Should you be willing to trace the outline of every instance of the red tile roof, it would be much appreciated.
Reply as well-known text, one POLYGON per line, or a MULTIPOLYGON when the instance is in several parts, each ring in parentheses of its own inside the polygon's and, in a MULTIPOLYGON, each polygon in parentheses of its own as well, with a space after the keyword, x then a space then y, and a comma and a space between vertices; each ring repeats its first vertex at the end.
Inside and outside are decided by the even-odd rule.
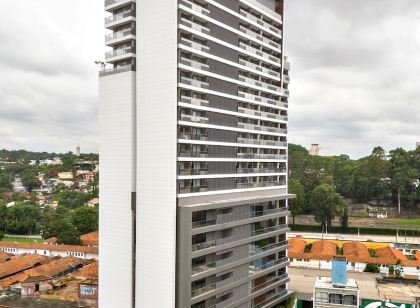
POLYGON ((80 239, 83 245, 90 246, 98 246, 99 244, 99 233, 98 231, 94 231, 80 236, 80 239))

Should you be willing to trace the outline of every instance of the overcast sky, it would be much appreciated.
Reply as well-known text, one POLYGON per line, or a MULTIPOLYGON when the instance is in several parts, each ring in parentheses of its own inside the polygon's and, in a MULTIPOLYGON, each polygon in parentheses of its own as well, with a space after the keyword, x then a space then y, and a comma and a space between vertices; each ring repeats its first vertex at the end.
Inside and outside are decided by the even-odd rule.
MULTIPOLYGON (((414 148, 415 141, 420 141, 420 0, 286 0, 285 29, 285 49, 292 63, 291 82, 289 141, 309 147, 310 143, 320 143, 325 154, 346 153, 356 158, 369 154, 373 146, 380 145, 387 150, 397 147, 414 148)), ((97 124, 98 103, 97 94, 97 68, 93 61, 103 59, 103 0, 15 0, 1 2, 3 14, 0 23, 0 148, 64 152, 74 149, 79 141, 84 152, 98 151, 97 124)))

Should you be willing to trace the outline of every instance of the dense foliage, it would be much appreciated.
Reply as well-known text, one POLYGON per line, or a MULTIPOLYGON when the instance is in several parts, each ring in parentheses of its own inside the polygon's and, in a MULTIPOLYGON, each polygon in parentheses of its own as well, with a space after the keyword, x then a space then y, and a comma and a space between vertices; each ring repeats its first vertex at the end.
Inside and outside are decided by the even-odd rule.
POLYGON ((332 186, 336 192, 352 203, 367 203, 379 205, 388 205, 410 210, 420 201, 420 189, 419 185, 420 175, 420 149, 409 151, 400 148, 390 151, 388 155, 381 147, 375 147, 369 156, 356 160, 351 160, 347 155, 324 157, 326 156, 311 156, 305 148, 299 145, 289 144, 289 166, 290 172, 289 181, 292 191, 299 186, 296 181, 302 184, 304 190, 305 200, 302 212, 313 213, 314 205, 310 202, 314 201, 311 193, 318 187, 325 184, 332 186))

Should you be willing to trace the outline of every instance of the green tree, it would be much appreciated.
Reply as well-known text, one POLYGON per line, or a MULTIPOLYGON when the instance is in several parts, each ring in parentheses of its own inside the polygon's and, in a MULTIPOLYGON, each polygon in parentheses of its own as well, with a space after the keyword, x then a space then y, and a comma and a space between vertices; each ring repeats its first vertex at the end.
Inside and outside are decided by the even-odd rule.
POLYGON ((29 192, 33 191, 31 190, 33 189, 40 186, 41 184, 41 183, 36 175, 33 171, 29 170, 28 170, 23 173, 21 178, 23 186, 27 187, 29 192))
POLYGON ((83 234, 98 230, 99 217, 98 216, 98 210, 95 208, 88 207, 84 206, 86 207, 81 207, 75 210, 72 216, 72 222, 75 227, 79 232, 81 234, 83 234))
POLYGON ((41 216, 40 209, 36 206, 29 204, 22 203, 18 203, 11 207, 7 208, 6 228, 7 232, 24 235, 28 234, 32 234, 38 231, 39 224, 39 220, 41 216))
POLYGON ((11 189, 12 187, 10 181, 10 176, 7 174, 0 174, 0 188, 11 189))
POLYGON ((333 186, 326 184, 322 184, 313 190, 310 195, 310 202, 315 221, 320 222, 322 227, 327 225, 330 226, 333 219, 341 212, 343 208, 347 206, 345 199, 339 194, 335 190, 333 186))
POLYGON ((290 180, 289 181, 289 192, 296 195, 296 199, 290 199, 289 202, 290 208, 293 221, 293 225, 295 222, 295 216, 299 215, 303 213, 303 211, 305 200, 305 194, 303 186, 298 179, 292 179, 290 180))
POLYGON ((348 213, 347 208, 345 208, 342 213, 341 217, 340 218, 341 228, 344 233, 348 228, 348 213))
POLYGON ((0 241, 2 241, 4 237, 4 235, 5 235, 3 231, 0 231, 0 241))
POLYGON ((365 272, 374 273, 378 273, 380 272, 379 268, 376 264, 370 263, 368 263, 365 268, 364 271, 365 272))

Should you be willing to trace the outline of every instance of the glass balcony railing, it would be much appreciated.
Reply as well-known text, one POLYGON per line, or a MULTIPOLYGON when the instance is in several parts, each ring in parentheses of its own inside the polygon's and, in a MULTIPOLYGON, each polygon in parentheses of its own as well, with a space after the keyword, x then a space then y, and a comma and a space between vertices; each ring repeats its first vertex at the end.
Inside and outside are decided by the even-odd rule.
POLYGON ((211 49, 208 46, 204 45, 201 43, 184 38, 181 38, 180 42, 184 45, 200 51, 207 52, 211 49))
POLYGON ((204 15, 210 16, 210 11, 207 9, 199 5, 187 0, 181 0, 179 3, 193 10, 194 11, 204 15))
POLYGON ((179 139, 196 140, 208 141, 209 140, 208 135, 204 134, 190 133, 180 133, 179 135, 179 139))
POLYGON ((288 259, 287 257, 283 257, 283 258, 273 261, 266 263, 260 264, 262 265, 255 266, 255 261, 254 263, 249 265, 249 274, 255 274, 262 271, 276 266, 286 262, 288 261, 288 259))
POLYGON ((271 61, 279 65, 281 64, 280 58, 269 54, 260 50, 245 44, 241 42, 240 44, 240 48, 249 52, 253 54, 253 55, 255 54, 266 59, 271 61))
POLYGON ((201 295, 212 291, 216 289, 216 284, 214 283, 212 284, 207 286, 194 290, 191 291, 191 297, 193 298, 201 295))
POLYGON ((253 95, 253 94, 240 91, 238 91, 238 96, 247 99, 254 101, 261 102, 268 104, 274 105, 282 107, 285 107, 285 103, 280 101, 281 100, 276 100, 271 98, 261 97, 263 96, 253 95))
POLYGON ((124 12, 113 15, 105 18, 105 25, 107 25, 114 22, 122 20, 129 17, 135 17, 135 15, 134 11, 130 10, 125 12, 124 12))
POLYGON ((261 81, 251 78, 243 76, 239 76, 239 80, 248 84, 249 84, 267 89, 274 91, 281 92, 281 88, 277 86, 261 81))
POLYGON ((281 33, 280 29, 251 14, 241 9, 240 12, 241 15, 252 21, 273 32, 277 34, 281 34, 281 33))
POLYGON ((116 57, 118 57, 134 53, 133 49, 131 48, 128 48, 124 49, 117 49, 112 51, 106 52, 105 57, 106 59, 110 59, 116 57))
POLYGON ((240 26, 240 31, 245 34, 254 38, 277 49, 281 49, 281 45, 270 39, 263 36, 262 35, 255 32, 242 26, 240 26))
POLYGON ((228 237, 223 238, 195 244, 192 245, 192 252, 205 249, 217 246, 234 242, 245 239, 250 238, 268 233, 277 231, 288 228, 287 227, 287 225, 280 225, 270 227, 257 230, 252 230, 248 232, 228 237))
POLYGON ((191 193, 205 192, 208 191, 208 187, 206 186, 192 186, 190 187, 180 187, 179 192, 180 194, 191 193))
POLYGON ((193 30, 203 33, 208 34, 210 33, 210 29, 206 27, 199 24, 193 22, 182 17, 180 22, 181 24, 190 28, 193 30))
POLYGON ((245 123, 238 123, 238 128, 250 130, 260 131, 276 133, 284 133, 283 130, 283 129, 276 127, 272 127, 260 125, 245 123))
POLYGON ((197 61, 191 59, 183 58, 183 56, 180 60, 180 63, 188 66, 202 70, 209 71, 209 67, 210 68, 208 64, 197 61))
POLYGON ((237 142, 243 144, 265 145, 270 146, 282 147, 286 147, 287 146, 287 142, 278 141, 268 140, 258 139, 246 138, 238 137, 237 142))
POLYGON ((197 98, 184 96, 181 96, 181 102, 190 104, 199 106, 203 106, 208 107, 209 105, 209 101, 204 99, 197 98))
POLYGON ((283 160, 287 160, 287 155, 277 154, 266 154, 248 153, 237 153, 237 158, 246 159, 270 159, 283 160))
POLYGON ((252 285, 250 282, 249 291, 251 293, 253 293, 265 288, 280 281, 284 280, 288 278, 288 274, 285 274, 272 278, 271 279, 257 285, 252 286, 252 285))
POLYGON ((198 157, 207 158, 208 156, 208 152, 202 152, 204 151, 199 152, 193 151, 181 151, 179 154, 180 157, 198 157))
POLYGON ((128 65, 120 66, 102 70, 99 72, 99 76, 102 77, 115 74, 120 73, 131 71, 135 71, 136 69, 135 65, 129 64, 131 65, 128 65))
POLYGON ((274 296, 270 297, 262 302, 258 303, 254 305, 255 304, 249 304, 249 308, 260 308, 265 306, 274 301, 284 297, 288 294, 288 292, 287 290, 283 290, 281 291, 276 293, 274 296))
POLYGON ((257 116, 264 117, 272 119, 277 119, 278 115, 273 113, 260 111, 252 109, 240 107, 238 107, 238 112, 251 115, 257 116))
POLYGON ((249 174, 256 173, 285 173, 287 169, 283 168, 238 168, 237 171, 237 173, 246 174, 251 173, 249 174))
POLYGON ((209 83, 207 82, 202 81, 186 77, 181 77, 181 82, 185 84, 201 88, 205 89, 209 89, 209 83))
POLYGON ((241 189, 248 188, 253 188, 268 187, 281 186, 285 186, 287 182, 283 181, 265 181, 263 182, 259 182, 241 183, 237 183, 237 188, 241 189))
POLYGON ((273 19, 278 22, 282 22, 282 16, 266 6, 260 2, 256 0, 240 0, 240 2, 250 5, 251 5, 257 8, 261 11, 265 13, 265 14, 273 19))
POLYGON ((270 75, 274 77, 280 78, 280 73, 275 71, 261 66, 245 60, 241 59, 239 60, 239 64, 240 64, 254 70, 270 75))
POLYGON ((137 1, 135 0, 129 0, 131 1, 123 0, 105 0, 105 6, 113 5, 113 4, 121 2, 130 2, 130 1, 135 3, 137 1))
POLYGON ((204 175, 208 174, 208 169, 182 169, 179 171, 179 175, 187 176, 190 175, 204 175))
POLYGON ((201 123, 205 124, 209 122, 209 119, 206 117, 199 116, 193 115, 181 114, 180 116, 180 120, 183 121, 185 121, 197 123, 201 123))
POLYGON ((105 41, 108 42, 112 40, 114 40, 126 37, 134 34, 132 29, 129 29, 121 31, 112 33, 105 36, 105 41))

